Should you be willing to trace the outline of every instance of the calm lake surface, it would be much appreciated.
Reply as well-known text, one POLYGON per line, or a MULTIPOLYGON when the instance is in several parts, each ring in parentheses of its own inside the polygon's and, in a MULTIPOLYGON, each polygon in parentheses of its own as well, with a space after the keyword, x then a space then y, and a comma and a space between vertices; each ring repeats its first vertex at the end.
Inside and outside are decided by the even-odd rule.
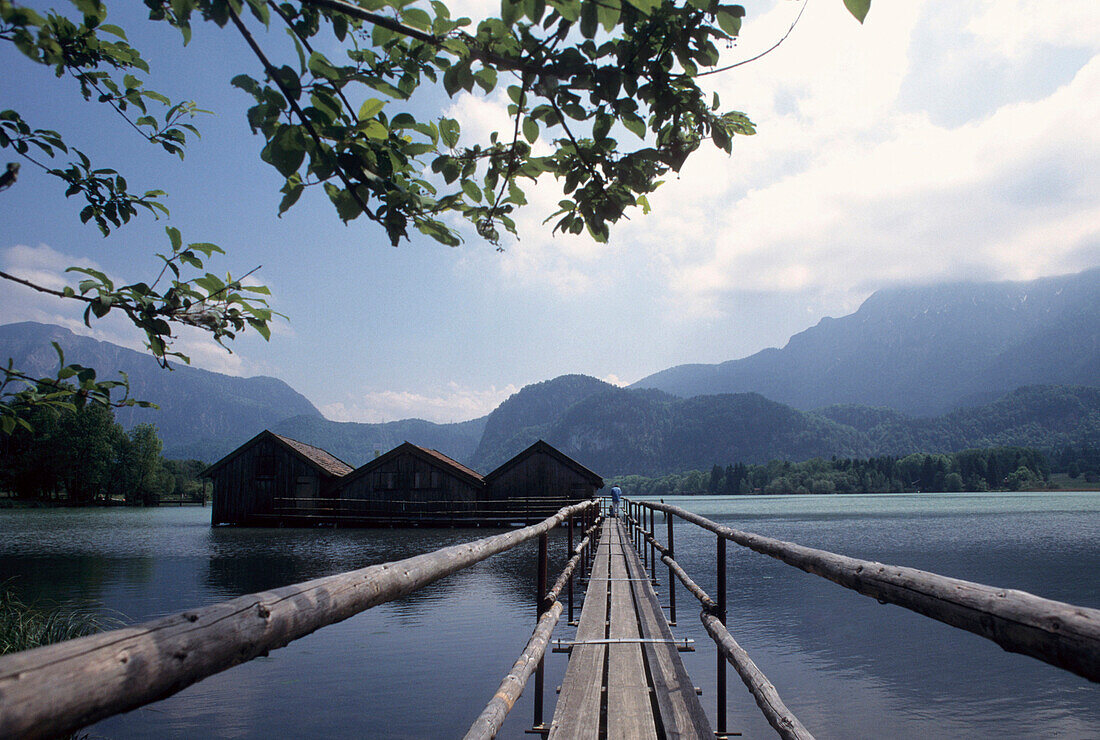
MULTIPOLYGON (((261 737, 432 738, 462 736, 521 651, 534 624, 534 546, 495 557, 402 600, 381 606, 315 633, 260 659, 218 674, 162 702, 102 722, 90 729, 92 738, 261 737)), ((991 642, 870 598, 729 544, 729 629, 774 683, 788 705, 818 738, 1100 738, 1100 686, 1029 658, 1005 652, 991 642)), ((497 530, 302 530, 209 528, 210 508, 166 508, 150 510, 0 511, 0 575, 24 598, 66 602, 140 621, 248 593, 411 555, 491 534, 497 530)), ((668 497, 663 499, 731 526, 861 558, 914 567, 1100 609, 1100 493, 752 497, 668 497)), ((698 652, 681 654, 714 722, 715 649, 701 626, 694 600, 682 588, 677 591, 679 623, 673 633, 694 639, 698 652)), ((705 590, 715 594, 715 536, 679 521, 676 525, 677 558, 705 590)), ((729 727, 749 738, 775 736, 730 668, 729 727)), ((532 718, 533 680, 510 716, 500 737, 523 738, 532 718)), ((551 653, 546 663, 546 715, 550 717, 567 658, 551 653)), ((564 532, 552 544, 552 579, 564 560, 564 532)), ((555 637, 572 637, 563 617, 555 637)), ((667 574, 661 574, 661 600, 667 600, 667 574)))

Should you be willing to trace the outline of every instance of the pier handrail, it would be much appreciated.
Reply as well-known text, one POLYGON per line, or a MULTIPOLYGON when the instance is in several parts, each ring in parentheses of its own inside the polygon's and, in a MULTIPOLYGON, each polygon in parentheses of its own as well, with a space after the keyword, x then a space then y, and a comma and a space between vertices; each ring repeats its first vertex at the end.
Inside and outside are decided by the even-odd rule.
POLYGON ((639 502, 646 507, 680 517, 727 540, 886 603, 897 605, 996 642, 1007 651, 1028 655, 1096 682, 1100 680, 1100 610, 1055 601, 1017 590, 997 588, 912 568, 867 561, 727 527, 676 506, 661 503, 639 502))
POLYGON ((294 640, 380 604, 399 598, 442 578, 548 532, 571 517, 599 505, 596 499, 566 507, 540 522, 521 529, 403 559, 244 596, 202 608, 189 610, 148 622, 0 657, 0 737, 52 737, 63 735, 104 718, 165 698, 204 678, 282 647, 294 640))
MULTIPOLYGON (((650 533, 642 530, 641 535, 655 550, 661 553, 660 559, 703 607, 700 618, 706 630, 724 657, 734 668, 752 695, 768 722, 784 740, 813 740, 813 736, 784 703, 775 687, 735 639, 718 616, 719 604, 699 586, 671 556, 668 548, 664 546, 650 533)), ((631 524, 637 526, 638 522, 628 515, 631 524)))
POLYGON ((563 609, 559 596, 577 566, 590 548, 592 537, 603 524, 603 517, 598 517, 572 552, 572 556, 560 574, 552 589, 544 595, 540 595, 542 612, 531 637, 511 670, 503 679, 497 691, 465 735, 463 740, 490 740, 496 736, 508 714, 522 693, 531 675, 541 663, 563 609))

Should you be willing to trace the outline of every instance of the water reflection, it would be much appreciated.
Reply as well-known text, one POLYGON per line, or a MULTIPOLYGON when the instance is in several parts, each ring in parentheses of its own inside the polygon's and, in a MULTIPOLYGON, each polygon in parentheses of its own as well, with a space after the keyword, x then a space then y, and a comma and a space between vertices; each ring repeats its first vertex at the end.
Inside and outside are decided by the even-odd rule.
MULTIPOLYGON (((441 737, 461 734, 484 706, 524 645, 534 623, 536 545, 530 542, 408 596, 319 631, 263 658, 216 675, 165 701, 101 723, 92 730, 95 737, 441 737)), ((817 737, 1100 737, 1100 693, 1089 682, 897 607, 886 606, 766 557, 729 545, 730 629, 817 737)), ((496 533, 501 530, 376 530, 210 529, 209 510, 183 508, 148 511, 0 512, 0 577, 10 577, 24 598, 46 597, 121 611, 134 621, 428 551, 496 533)), ((687 499, 678 503, 736 527, 857 556, 1029 591, 1089 606, 1100 606, 1100 494, 1080 497, 834 497, 687 499)), ((716 656, 691 599, 680 589, 677 635, 696 639, 697 652, 681 654, 713 720, 716 656)), ((678 558, 709 593, 715 593, 714 536, 680 522, 676 531, 678 558)), ((774 736, 732 672, 729 696, 732 727, 750 738, 774 736)), ((522 738, 532 718, 530 687, 511 714, 501 738, 522 738)), ((549 717, 565 668, 566 656, 554 653, 547 658, 546 711, 549 717)), ((553 533, 551 573, 565 560, 565 532, 553 533)), ((572 636, 564 621, 555 636, 572 636)))

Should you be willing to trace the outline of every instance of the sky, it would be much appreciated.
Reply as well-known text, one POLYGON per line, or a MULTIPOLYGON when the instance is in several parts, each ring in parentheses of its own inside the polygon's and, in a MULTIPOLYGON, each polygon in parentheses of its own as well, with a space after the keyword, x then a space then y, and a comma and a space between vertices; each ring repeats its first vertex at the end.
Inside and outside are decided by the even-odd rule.
MULTIPOLYGON (((225 351, 196 331, 181 331, 177 343, 195 366, 236 375, 279 377, 305 395, 331 420, 376 422, 415 417, 448 423, 482 416, 524 385, 576 372, 624 385, 676 364, 723 362, 778 345, 828 316, 851 314, 873 291, 900 284, 1030 279, 1100 266, 1100 4, 1096 0, 951 2, 875 0, 862 27, 837 0, 809 0, 800 21, 781 46, 757 61, 705 79, 727 109, 743 110, 757 125, 757 136, 735 138, 732 156, 706 145, 649 198, 653 212, 619 223, 602 246, 585 236, 554 236, 542 221, 555 210, 560 191, 553 181, 539 183, 518 219, 520 239, 506 239, 501 253, 469 231, 456 249, 418 237, 393 249, 380 228, 364 220, 343 225, 323 195, 307 196, 278 219, 280 176, 258 156, 263 143, 246 124, 247 96, 228 84, 239 71, 259 75, 258 65, 233 33, 200 25, 186 49, 177 33, 144 22, 121 3, 108 20, 124 25, 153 68, 147 86, 215 112, 194 121, 203 132, 182 161, 146 146, 101 105, 80 101, 73 83, 0 49, 0 109, 15 108, 35 127, 57 129, 100 164, 120 170, 134 188, 168 191, 171 221, 141 217, 106 239, 77 219, 82 203, 64 198, 62 185, 24 165, 17 185, 0 194, 0 269, 55 288, 75 280, 63 272, 69 265, 93 265, 124 283, 155 278, 166 223, 180 228, 186 241, 215 241, 228 255, 207 265, 217 272, 247 273, 273 290, 272 305, 289 319, 275 323, 270 343, 246 333, 225 351)), ((0 323, 30 320, 59 324, 103 340, 140 349, 143 337, 122 319, 110 316, 84 328, 78 307, 0 280, 0 323)), ((751 57, 785 35, 803 4, 796 0, 746 1, 747 15, 738 44, 723 51, 723 65, 751 57)), ((508 127, 503 90, 490 95, 437 96, 432 104, 462 123, 465 142, 508 127)), ((495 1, 454 2, 455 12, 482 18, 499 6, 495 1)), ((18 159, 3 149, 0 164, 18 159)))

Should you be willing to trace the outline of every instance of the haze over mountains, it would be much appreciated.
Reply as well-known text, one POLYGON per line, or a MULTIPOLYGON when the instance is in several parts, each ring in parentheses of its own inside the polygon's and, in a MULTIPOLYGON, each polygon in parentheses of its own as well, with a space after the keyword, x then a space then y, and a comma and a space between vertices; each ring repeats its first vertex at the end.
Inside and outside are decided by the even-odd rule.
POLYGON ((1020 386, 1038 384, 1094 385, 1100 382, 1100 268, 1076 274, 1024 282, 961 283, 882 290, 871 295, 855 313, 839 318, 824 318, 815 326, 792 337, 783 349, 766 349, 751 356, 714 365, 679 365, 639 380, 631 388, 655 388, 685 398, 702 394, 754 392, 804 411, 838 403, 882 406, 913 415, 942 414, 956 407, 993 399, 1020 386))
POLYGON ((168 456, 215 460, 265 428, 320 446, 355 466, 405 440, 437 449, 486 473, 540 437, 602 474, 635 473, 652 475, 731 463, 830 456, 904 455, 916 451, 945 451, 1004 444, 1052 447, 1074 444, 1100 445, 1100 347, 1100 274, 1100 270, 1022 283, 957 284, 879 291, 848 317, 829 319, 791 338, 786 346, 721 364, 675 366, 622 389, 586 376, 568 375, 525 387, 484 418, 456 424, 437 424, 413 418, 376 425, 330 421, 290 386, 272 377, 239 378, 183 366, 166 373, 148 355, 74 334, 60 327, 29 323, 0 326, 0 360, 10 356, 21 370, 44 376, 57 368, 51 340, 63 347, 67 361, 96 367, 105 379, 118 369, 129 374, 133 396, 160 404, 161 410, 121 409, 116 415, 124 427, 147 421, 157 424, 168 456))

